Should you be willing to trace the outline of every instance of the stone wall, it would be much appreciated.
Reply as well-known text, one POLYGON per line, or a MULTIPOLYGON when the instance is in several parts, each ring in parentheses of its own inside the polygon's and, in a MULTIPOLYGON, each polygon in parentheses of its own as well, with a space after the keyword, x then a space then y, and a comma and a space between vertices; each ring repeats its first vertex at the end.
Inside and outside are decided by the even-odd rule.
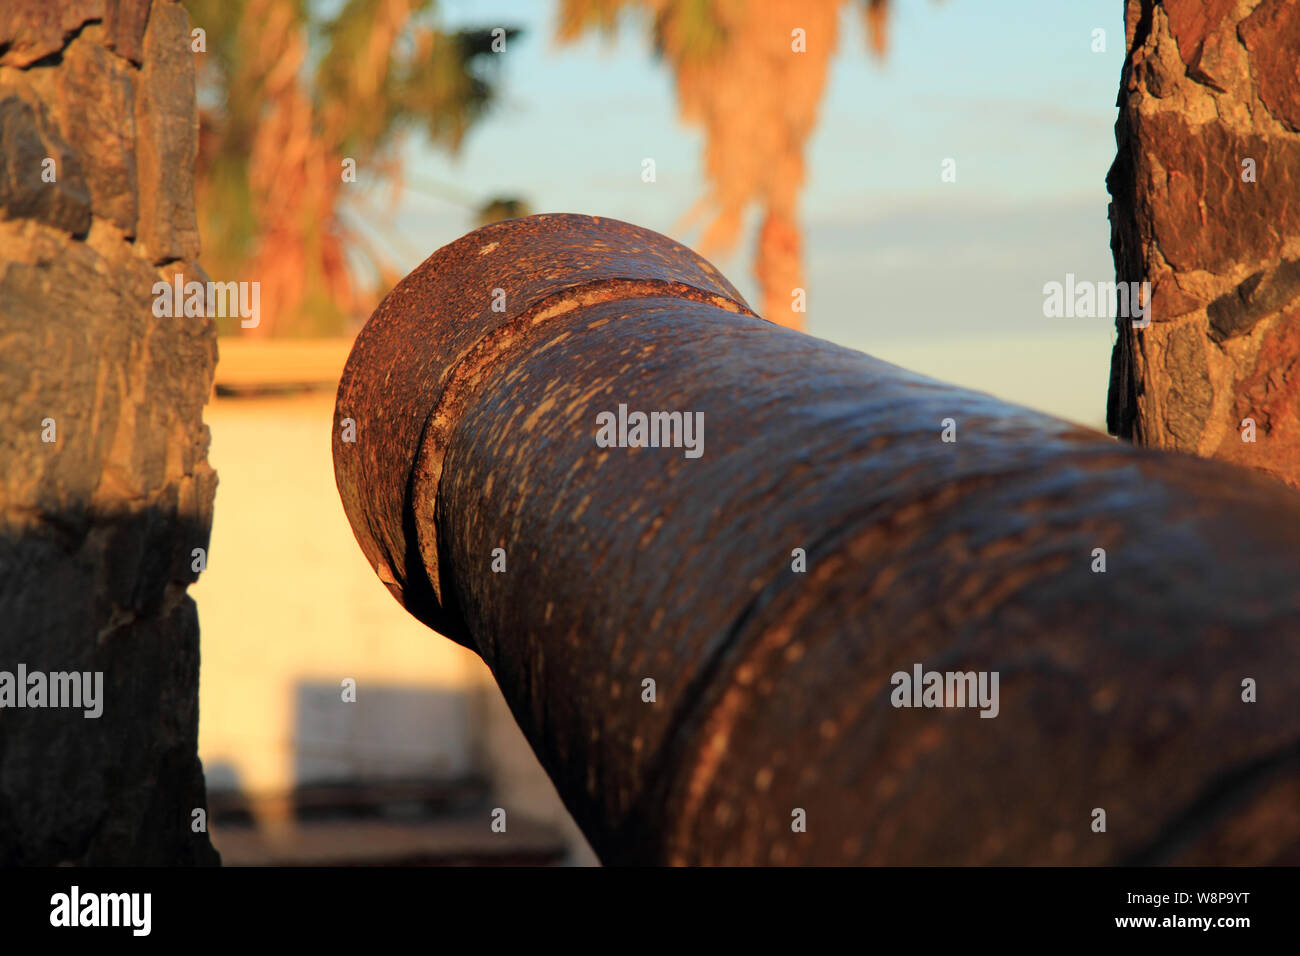
POLYGON ((1300 488, 1300 52, 1300 4, 1292 0, 1127 0, 1128 54, 1119 93, 1118 155, 1109 175, 1113 250, 1119 279, 1152 282, 1151 325, 1138 331, 1121 319, 1113 360, 1108 412, 1109 431, 1140 443, 1221 458, 1261 470, 1300 488))
POLYGON ((197 135, 190 25, 183 7, 168 0, 5 0, 0 9, 0 705, 0 864, 217 863, 199 810, 205 809, 203 774, 196 752, 198 709, 198 620, 186 586, 196 578, 194 549, 207 548, 216 475, 207 463, 208 432, 201 419, 216 360, 215 328, 210 318, 154 318, 152 285, 178 271, 197 273, 198 238, 192 187, 197 135), (57 703, 32 672, 86 673, 103 675, 98 718, 57 703), (23 708, 11 697, 20 666, 29 674, 23 708))

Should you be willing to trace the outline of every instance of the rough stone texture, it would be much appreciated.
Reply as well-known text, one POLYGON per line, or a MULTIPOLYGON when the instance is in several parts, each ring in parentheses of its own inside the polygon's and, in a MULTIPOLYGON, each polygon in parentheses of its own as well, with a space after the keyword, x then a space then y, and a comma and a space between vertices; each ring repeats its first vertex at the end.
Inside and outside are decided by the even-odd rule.
POLYGON ((186 588, 193 579, 191 549, 207 547, 216 477, 207 462, 208 432, 201 419, 216 360, 215 327, 209 318, 154 318, 152 284, 179 271, 196 273, 191 186, 195 109, 188 43, 166 50, 187 20, 181 7, 159 0, 147 12, 154 43, 135 4, 111 4, 119 18, 112 27, 98 22, 104 5, 21 1, 0 13, 0 394, 0 671, 103 672, 102 717, 87 720, 79 709, 0 708, 0 864, 198 864, 218 862, 206 832, 193 832, 192 813, 207 803, 197 749, 198 621, 186 588), (130 64, 130 38, 144 33, 145 69, 130 64), (136 236, 137 197, 153 243, 147 253, 136 236), (58 158, 58 182, 41 181, 41 158, 58 158), (148 108, 170 111, 149 119, 148 138, 137 134, 139 116, 148 108), (42 441, 43 419, 54 419, 55 442, 42 441), (156 265, 167 254, 182 261, 156 265))
POLYGON ((1129 0, 1125 9, 1129 49, 1119 93, 1118 154, 1110 173, 1112 247, 1120 280, 1152 282, 1152 324, 1143 330, 1122 319, 1113 356, 1108 411, 1109 431, 1139 443, 1227 459, 1270 474, 1300 488, 1300 362, 1300 327, 1295 323, 1300 302, 1300 7, 1294 0, 1129 0), (1242 441, 1244 419, 1256 422, 1255 442, 1242 441), (1244 181, 1243 160, 1253 159, 1255 182, 1244 181))
POLYGON ((137 235, 147 255, 156 263, 197 257, 200 247, 193 191, 198 129, 195 105, 195 84, 187 14, 181 6, 170 3, 156 3, 144 38, 145 56, 136 103, 137 151, 139 182, 157 186, 139 194, 139 223, 137 235))
POLYGON ((1252 69, 1256 73, 1260 99, 1275 118, 1293 132, 1300 132, 1300 18, 1293 3, 1288 0, 1273 0, 1260 5, 1251 16, 1242 22, 1238 32, 1248 52, 1252 69))
POLYGON ((83 235, 89 229, 91 218, 90 197, 76 157, 49 122, 44 107, 38 103, 34 106, 18 96, 8 96, 0 100, 0 220, 34 220, 77 235, 83 235), (54 181, 46 181, 47 168, 54 181), (54 160, 54 166, 48 168, 46 160, 54 160))
POLYGON ((105 11, 105 0, 6 0, 0 7, 0 66, 25 67, 61 50, 69 37, 85 23, 102 18, 105 11))
POLYGON ((107 47, 139 67, 144 61, 144 44, 147 25, 150 19, 151 0, 105 0, 105 14, 104 23, 107 47))
MULTIPOLYGON (((65 118, 70 143, 76 154, 92 158, 85 170, 94 213, 118 226, 129 237, 135 237, 137 216, 136 125, 134 112, 136 71, 128 63, 94 42, 72 44, 64 56, 61 69, 53 72, 56 85, 54 93, 60 114, 65 118)), ((86 38, 93 40, 101 35, 99 26, 86 27, 86 38)))

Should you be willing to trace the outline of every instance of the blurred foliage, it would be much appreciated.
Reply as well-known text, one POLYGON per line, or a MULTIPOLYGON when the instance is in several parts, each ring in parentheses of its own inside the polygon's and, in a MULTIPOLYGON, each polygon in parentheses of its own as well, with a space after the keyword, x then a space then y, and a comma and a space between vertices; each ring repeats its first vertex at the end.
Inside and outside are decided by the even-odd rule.
POLYGON ((513 197, 496 197, 484 204, 478 209, 477 218, 477 225, 481 227, 496 222, 511 219, 528 217, 532 212, 524 200, 513 197))
MULTIPOLYGON (((639 19, 648 30, 656 54, 672 67, 681 116, 705 129, 706 194, 685 218, 687 226, 704 213, 712 212, 699 247, 707 254, 734 246, 747 208, 757 203, 762 213, 755 270, 764 294, 761 310, 771 321, 801 327, 803 314, 792 312, 792 290, 804 287, 798 201, 804 177, 803 149, 816 123, 828 67, 838 39, 839 14, 846 0, 560 0, 557 34, 562 42, 573 42, 591 30, 612 37, 626 18, 639 19), (795 28, 803 31, 803 49, 796 49, 795 28)), ((871 52, 882 58, 887 50, 890 0, 847 0, 862 11, 871 52)))
MULTIPOLYGON (((287 336, 342 334, 353 317, 366 314, 395 275, 383 256, 346 224, 342 207, 365 183, 386 182, 396 192, 401 183, 400 147, 406 133, 422 135, 435 145, 456 152, 469 129, 494 103, 494 83, 487 66, 494 53, 492 29, 445 32, 436 27, 435 0, 346 0, 328 3, 305 0, 182 0, 194 25, 206 30, 206 53, 197 57, 200 134, 196 187, 205 268, 213 278, 261 281, 261 325, 243 334, 287 336)), ((223 333, 239 328, 234 318, 218 325, 223 333)), ((506 47, 518 30, 506 29, 506 47)))
POLYGON ((727 42, 726 22, 718 15, 719 0, 562 0, 559 12, 558 36, 563 41, 573 41, 587 31, 594 30, 610 38, 616 34, 626 14, 648 13, 650 19, 650 32, 656 54, 676 65, 690 61, 700 61, 720 52, 727 42))

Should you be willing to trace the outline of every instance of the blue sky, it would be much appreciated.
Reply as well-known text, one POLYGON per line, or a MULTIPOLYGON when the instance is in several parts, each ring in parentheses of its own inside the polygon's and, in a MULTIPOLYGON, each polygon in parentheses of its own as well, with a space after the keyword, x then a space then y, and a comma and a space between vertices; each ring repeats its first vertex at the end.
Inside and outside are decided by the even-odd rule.
MULTIPOLYGON (((1112 280, 1105 174, 1114 156, 1115 99, 1123 56, 1122 4, 1109 0, 897 0, 888 59, 882 64, 869 57, 857 2, 848 2, 818 126, 809 147, 803 208, 810 333, 921 371, 1097 427, 1103 420, 1112 326, 1107 319, 1049 319, 1042 317, 1043 285, 1072 273, 1082 279, 1112 280), (942 183, 939 164, 948 156, 957 161, 957 182, 942 183), (1105 29, 1106 52, 1092 52, 1094 29, 1105 29)), ((549 0, 442 0, 441 21, 448 26, 520 26, 526 33, 512 41, 500 65, 501 102, 454 157, 414 141, 408 150, 408 184, 380 239, 404 270, 473 226, 468 202, 499 194, 522 195, 534 210, 579 212, 625 219, 691 242, 678 223, 703 192, 702 133, 679 122, 670 71, 653 57, 644 23, 632 19, 612 42, 596 36, 562 47, 555 40, 555 4, 549 0), (655 158, 657 182, 641 182, 642 158, 655 158)), ((754 305, 759 301, 751 270, 754 231, 747 228, 735 252, 711 257, 754 305)))

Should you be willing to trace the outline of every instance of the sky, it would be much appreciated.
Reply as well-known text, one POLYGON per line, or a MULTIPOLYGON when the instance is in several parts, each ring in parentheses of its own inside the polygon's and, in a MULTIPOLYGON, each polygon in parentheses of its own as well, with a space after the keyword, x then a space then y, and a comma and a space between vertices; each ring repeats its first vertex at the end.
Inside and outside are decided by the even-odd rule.
MULTIPOLYGON (((809 144, 802 207, 809 333, 941 379, 985 391, 1092 427, 1102 428, 1113 326, 1106 318, 1044 318, 1043 285, 1072 273, 1080 280, 1113 281, 1105 176, 1115 154, 1116 95, 1124 54, 1123 4, 1107 0, 896 0, 889 55, 883 64, 869 56, 858 0, 847 0, 817 128, 809 144), (956 160, 956 182, 941 181, 941 163, 956 160), (1104 51, 1094 51, 1096 30, 1104 30, 1104 51)), ((652 54, 646 21, 630 17, 613 40, 594 35, 563 47, 555 39, 556 4, 550 0, 441 0, 439 17, 444 27, 521 27, 496 65, 501 99, 454 156, 415 140, 406 149, 406 183, 392 211, 372 218, 371 236, 404 272, 474 226, 472 206, 495 195, 521 195, 535 212, 578 212, 628 220, 691 244, 699 233, 682 231, 681 221, 704 191, 702 131, 678 118, 671 71, 652 54), (641 163, 654 157, 657 181, 644 184, 641 163)), ((756 213, 733 253, 710 257, 754 306, 760 301, 752 271, 756 213)))

